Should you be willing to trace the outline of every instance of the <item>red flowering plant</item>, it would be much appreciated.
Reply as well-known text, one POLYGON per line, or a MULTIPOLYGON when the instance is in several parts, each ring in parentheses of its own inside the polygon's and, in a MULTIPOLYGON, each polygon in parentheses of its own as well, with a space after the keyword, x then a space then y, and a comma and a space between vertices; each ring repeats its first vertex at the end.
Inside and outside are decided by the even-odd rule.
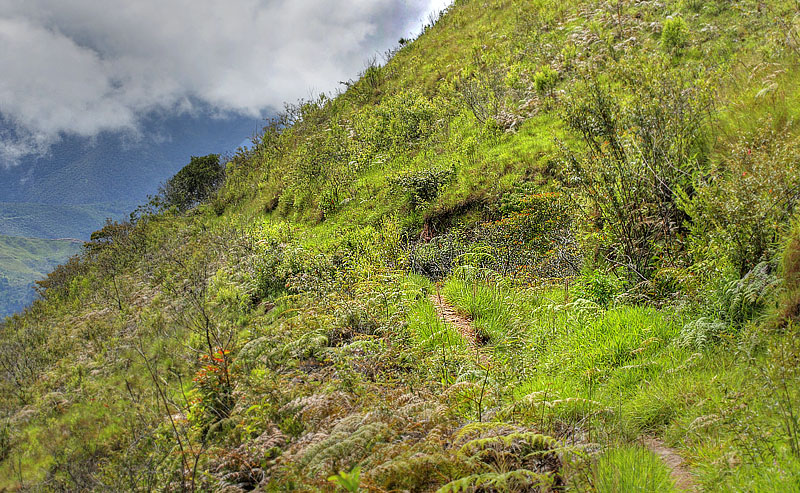
POLYGON ((231 373, 232 358, 229 350, 218 348, 213 354, 201 354, 200 359, 200 368, 193 379, 199 396, 195 405, 199 411, 198 416, 202 416, 203 420, 210 423, 216 422, 226 418, 230 415, 234 403, 231 373))

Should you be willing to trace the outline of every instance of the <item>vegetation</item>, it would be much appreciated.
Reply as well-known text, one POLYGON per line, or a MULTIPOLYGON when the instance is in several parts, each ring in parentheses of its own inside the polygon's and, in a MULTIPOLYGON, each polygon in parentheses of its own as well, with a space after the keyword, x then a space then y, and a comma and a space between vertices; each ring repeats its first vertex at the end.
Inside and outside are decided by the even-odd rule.
POLYGON ((800 471, 800 374, 797 363, 800 352, 800 228, 796 207, 800 182, 796 145, 799 136, 800 12, 795 2, 582 2, 458 0, 416 40, 403 42, 383 67, 373 63, 341 93, 299 102, 268 123, 252 149, 242 150, 225 163, 223 181, 193 160, 174 180, 176 194, 164 194, 125 222, 108 222, 75 258, 38 283, 41 298, 0 327, 0 488, 28 490, 195 491, 668 491, 689 485, 708 491, 794 491, 800 471))
POLYGON ((217 189, 224 178, 225 169, 220 163, 220 156, 216 154, 211 154, 203 157, 192 157, 190 163, 184 167, 174 176, 167 181, 160 192, 159 196, 155 200, 161 202, 162 207, 168 208, 173 207, 180 211, 184 211, 209 198, 212 193, 217 189))

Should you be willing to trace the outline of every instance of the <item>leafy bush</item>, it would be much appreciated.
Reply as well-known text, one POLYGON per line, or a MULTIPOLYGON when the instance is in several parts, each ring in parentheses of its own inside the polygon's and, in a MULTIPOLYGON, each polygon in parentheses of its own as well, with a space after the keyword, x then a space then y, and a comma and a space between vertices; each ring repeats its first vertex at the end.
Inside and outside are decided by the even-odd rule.
MULTIPOLYGON (((712 245, 707 254, 718 257, 721 252, 742 276, 760 262, 771 258, 775 253, 776 239, 800 202, 800 149, 795 139, 780 138, 769 129, 753 137, 744 137, 732 144, 727 153, 728 157, 709 173, 707 179, 698 181, 694 187, 694 195, 685 190, 680 197, 681 206, 691 217, 690 231, 693 243, 697 245, 712 245)), ((694 252, 703 255, 701 248, 694 252)))
POLYGON ((422 241, 412 245, 409 260, 413 272, 434 279, 440 279, 446 277, 452 270, 454 261, 466 251, 467 246, 465 240, 457 232, 451 232, 438 236, 427 242, 422 241))
POLYGON ((253 286, 251 297, 254 304, 274 297, 285 291, 288 277, 293 269, 291 265, 292 261, 291 252, 287 251, 287 244, 292 240, 292 234, 288 227, 282 224, 273 225, 265 223, 258 226, 250 233, 255 243, 254 248, 254 256, 251 273, 253 286))
POLYGON ((540 93, 551 93, 558 81, 558 72, 553 69, 549 66, 543 66, 540 70, 535 73, 533 77, 533 84, 536 91, 540 93))
POLYGON ((661 44, 664 49, 669 52, 673 52, 686 46, 688 42, 689 34, 689 30, 687 24, 683 18, 678 16, 667 18, 663 25, 661 36, 661 44))
POLYGON ((675 240, 687 216, 679 206, 676 190, 692 191, 691 175, 702 165, 705 148, 703 129, 704 110, 709 94, 688 74, 677 73, 664 66, 656 66, 648 69, 625 69, 618 76, 627 82, 621 87, 601 82, 603 78, 597 78, 575 88, 566 102, 564 116, 568 125, 582 136, 584 152, 574 152, 562 145, 565 164, 562 178, 564 185, 579 189, 593 212, 588 230, 600 244, 590 245, 602 258, 626 269, 631 281, 647 280, 658 266, 667 266, 676 260, 674 253, 681 247, 675 240))
POLYGON ((77 255, 71 257, 65 262, 54 269, 48 274, 46 278, 35 282, 35 289, 38 295, 43 297, 48 296, 55 296, 56 293, 66 290, 74 279, 86 275, 89 270, 89 266, 86 260, 77 255))
POLYGON ((536 270, 535 274, 542 276, 564 277, 578 266, 569 264, 573 262, 571 249, 572 243, 572 211, 559 193, 530 193, 523 196, 503 200, 501 210, 505 214, 500 219, 482 224, 478 234, 480 240, 492 247, 492 254, 498 263, 497 269, 505 274, 524 267, 536 270), (538 270, 547 259, 561 256, 565 261, 561 269, 550 268, 548 272, 538 270))
POLYGON ((608 306, 620 292, 621 288, 620 281, 614 276, 610 274, 604 274, 599 271, 593 270, 582 275, 576 278, 572 289, 575 297, 589 300, 594 302, 601 306, 608 306))
POLYGON ((231 375, 232 358, 227 350, 219 349, 212 354, 200 354, 201 368, 195 373, 194 381, 200 397, 195 405, 198 418, 204 423, 215 423, 229 416, 234 405, 232 376, 231 375))
POLYGON ((216 153, 201 157, 192 156, 190 162, 164 184, 156 202, 164 208, 175 207, 181 211, 185 211, 210 197, 217 189, 223 181, 225 176, 225 168, 220 162, 220 156, 216 153))
POLYGON ((377 151, 384 151, 403 146, 413 146, 431 135, 437 126, 437 122, 442 116, 442 109, 438 103, 429 99, 415 91, 402 91, 392 96, 384 99, 379 106, 356 121, 356 132, 364 139, 377 151))
POLYGON ((405 195, 413 209, 423 204, 436 198, 441 190, 455 175, 455 166, 448 167, 431 167, 416 171, 409 171, 398 175, 389 179, 392 188, 397 192, 405 195))
POLYGON ((781 324, 800 318, 800 222, 795 221, 784 243, 780 258, 780 272, 783 283, 783 291, 781 295, 777 312, 771 321, 772 325, 781 324))

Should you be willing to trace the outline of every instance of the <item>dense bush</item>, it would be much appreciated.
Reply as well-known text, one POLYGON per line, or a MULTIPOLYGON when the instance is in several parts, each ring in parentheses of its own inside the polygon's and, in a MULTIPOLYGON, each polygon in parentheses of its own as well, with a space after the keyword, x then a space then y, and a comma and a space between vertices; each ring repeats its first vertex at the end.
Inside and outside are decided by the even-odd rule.
POLYGON ((557 72, 549 66, 543 66, 540 70, 535 73, 533 79, 533 86, 536 91, 542 93, 551 93, 558 81, 558 72, 557 72))
POLYGON ((396 192, 405 196, 413 209, 436 198, 441 190, 455 175, 455 167, 438 167, 434 166, 415 171, 408 171, 390 178, 389 180, 392 187, 396 192))
POLYGON ((692 196, 687 192, 682 193, 681 204, 691 218, 691 231, 695 243, 699 245, 713 245, 712 255, 724 255, 740 275, 744 275, 758 263, 771 258, 776 252, 777 241, 782 229, 795 210, 800 199, 800 148, 795 140, 782 138, 769 130, 758 132, 755 138, 743 137, 730 146, 727 158, 718 164, 706 178, 695 183, 695 192, 692 196))
POLYGON ((200 157, 192 156, 190 162, 175 175, 166 182, 159 195, 160 203, 164 208, 175 207, 181 211, 185 211, 210 197, 217 189, 225 178, 225 168, 220 162, 220 156, 216 154, 210 154, 206 156, 200 157))
POLYGON ((800 223, 795 220, 785 240, 780 257, 780 273, 783 283, 779 306, 777 311, 772 320, 773 325, 783 324, 800 319, 800 223))
POLYGON ((688 42, 689 35, 689 31, 686 21, 681 17, 670 17, 663 24, 661 36, 661 44, 664 49, 669 52, 673 52, 686 46, 688 42))
POLYGON ((403 91, 386 98, 370 114, 366 114, 362 120, 358 121, 356 127, 360 136, 370 143, 377 153, 401 146, 414 146, 431 136, 436 128, 444 110, 438 102, 429 99, 415 91, 403 91))
POLYGON ((546 272, 541 270, 542 265, 548 258, 564 254, 563 258, 568 260, 572 253, 567 251, 572 247, 572 211, 561 195, 557 193, 530 193, 512 200, 504 200, 501 207, 502 217, 496 220, 482 224, 478 233, 478 240, 490 246, 499 271, 505 274, 522 269, 532 269, 537 277, 566 277, 577 265, 564 265, 557 269, 546 272))
POLYGON ((580 191, 594 217, 595 239, 598 243, 592 246, 604 260, 625 268, 631 281, 649 280, 658 265, 678 262, 675 255, 681 247, 678 237, 687 215, 679 206, 678 190, 692 192, 692 176, 702 167, 705 153, 703 123, 708 94, 689 74, 678 74, 662 64, 645 68, 623 68, 618 77, 626 82, 620 85, 604 82, 603 76, 576 86, 565 103, 564 120, 583 138, 584 150, 576 152, 562 145, 564 156, 563 184, 580 191))
POLYGON ((595 270, 585 272, 580 276, 575 278, 572 289, 575 297, 589 300, 594 302, 601 306, 609 306, 620 292, 622 287, 619 279, 612 275, 595 270))
POLYGON ((444 278, 451 272, 455 260, 465 252, 468 244, 465 238, 458 232, 452 231, 446 234, 438 236, 429 241, 420 241, 411 246, 409 257, 412 271, 430 278, 438 280, 444 278))

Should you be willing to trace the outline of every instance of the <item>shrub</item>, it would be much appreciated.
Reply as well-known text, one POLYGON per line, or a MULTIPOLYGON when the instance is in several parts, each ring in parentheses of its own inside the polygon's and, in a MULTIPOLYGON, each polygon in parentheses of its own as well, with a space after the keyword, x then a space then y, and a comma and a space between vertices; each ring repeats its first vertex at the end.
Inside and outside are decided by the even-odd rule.
POLYGON ((661 36, 661 42, 662 48, 669 52, 674 52, 686 46, 688 42, 689 35, 689 31, 686 21, 681 17, 669 17, 663 24, 661 36))
POLYGON ((55 295, 55 293, 66 290, 70 285, 73 279, 86 275, 89 270, 89 265, 84 258, 77 256, 70 257, 67 261, 53 269, 53 271, 48 274, 46 278, 35 282, 34 288, 39 296, 44 297, 47 295, 55 295))
POLYGON ((357 122, 356 131, 377 151, 384 151, 401 146, 410 146, 418 143, 432 134, 441 116, 442 109, 433 101, 414 91, 404 91, 384 99, 378 107, 373 112, 357 122))
POLYGON ((212 355, 206 354, 200 355, 201 367, 195 374, 194 381, 200 397, 196 404, 199 408, 202 421, 206 423, 215 423, 228 417, 234 405, 232 378, 230 372, 232 361, 229 351, 218 348, 212 355))
POLYGON ((412 271, 418 274, 434 279, 442 279, 451 272, 455 259, 465 253, 467 248, 465 240, 458 233, 450 232, 444 235, 437 236, 428 242, 419 242, 412 247, 409 257, 412 271))
POLYGON ((591 213, 587 238, 595 238, 599 244, 590 246, 601 258, 626 269, 629 280, 638 282, 649 279, 657 267, 668 266, 678 258, 674 254, 681 246, 676 240, 687 215, 679 206, 678 189, 693 191, 692 176, 702 165, 705 153, 703 118, 709 94, 688 74, 672 72, 664 65, 649 69, 626 69, 619 77, 627 82, 620 86, 602 82, 603 78, 595 78, 575 88, 566 100, 564 117, 568 125, 582 136, 584 152, 574 152, 561 145, 565 160, 562 182, 581 191, 591 213))
POLYGON ((453 177, 456 171, 454 166, 446 167, 435 167, 435 166, 416 171, 409 171, 389 179, 391 185, 394 190, 406 196, 412 208, 416 209, 420 205, 436 198, 441 190, 453 177))
POLYGON ((602 273, 596 270, 592 270, 575 279, 573 290, 575 297, 590 300, 602 306, 608 306, 619 293, 621 289, 620 282, 615 276, 602 273))
POLYGON ((549 66, 544 66, 534 74, 533 81, 534 89, 540 93, 551 93, 558 81, 558 72, 557 72, 549 66))
POLYGON ((769 129, 758 133, 755 137, 744 137, 733 143, 727 151, 727 157, 708 173, 707 178, 697 182, 694 187, 695 194, 690 197, 688 192, 682 193, 680 198, 681 206, 691 217, 691 240, 698 245, 712 245, 711 256, 718 256, 721 251, 742 277, 757 264, 774 256, 779 235, 800 202, 800 148, 795 140, 781 138, 769 129))
POLYGON ((192 156, 189 164, 183 168, 163 185, 159 195, 160 205, 164 208, 175 207, 181 211, 187 210, 210 197, 214 193, 224 180, 225 172, 224 166, 220 164, 219 154, 211 154, 201 157, 192 156))
MULTIPOLYGON (((515 268, 526 267, 536 268, 548 257, 561 254, 571 254, 569 250, 572 243, 571 224, 571 211, 559 193, 530 193, 520 198, 504 199, 501 209, 506 214, 498 220, 482 224, 479 234, 480 238, 492 248, 492 253, 499 263, 499 270, 506 273, 515 268)), ((559 278, 565 272, 553 272, 547 273, 539 272, 539 274, 557 274, 559 278)))
POLYGON ((252 239, 255 244, 252 265, 252 289, 251 298, 254 304, 277 296, 285 290, 288 277, 295 266, 291 265, 293 262, 292 253, 287 246, 293 239, 292 233, 288 227, 280 223, 275 225, 264 223, 255 228, 251 233, 252 239))
POLYGON ((776 315, 772 320, 772 324, 781 324, 800 318, 800 222, 795 221, 785 241, 781 255, 780 272, 783 283, 783 290, 776 315))
POLYGON ((496 121, 501 111, 508 88, 504 79, 498 70, 488 71, 483 71, 463 77, 457 84, 457 88, 461 94, 463 101, 481 125, 490 125, 496 121))

